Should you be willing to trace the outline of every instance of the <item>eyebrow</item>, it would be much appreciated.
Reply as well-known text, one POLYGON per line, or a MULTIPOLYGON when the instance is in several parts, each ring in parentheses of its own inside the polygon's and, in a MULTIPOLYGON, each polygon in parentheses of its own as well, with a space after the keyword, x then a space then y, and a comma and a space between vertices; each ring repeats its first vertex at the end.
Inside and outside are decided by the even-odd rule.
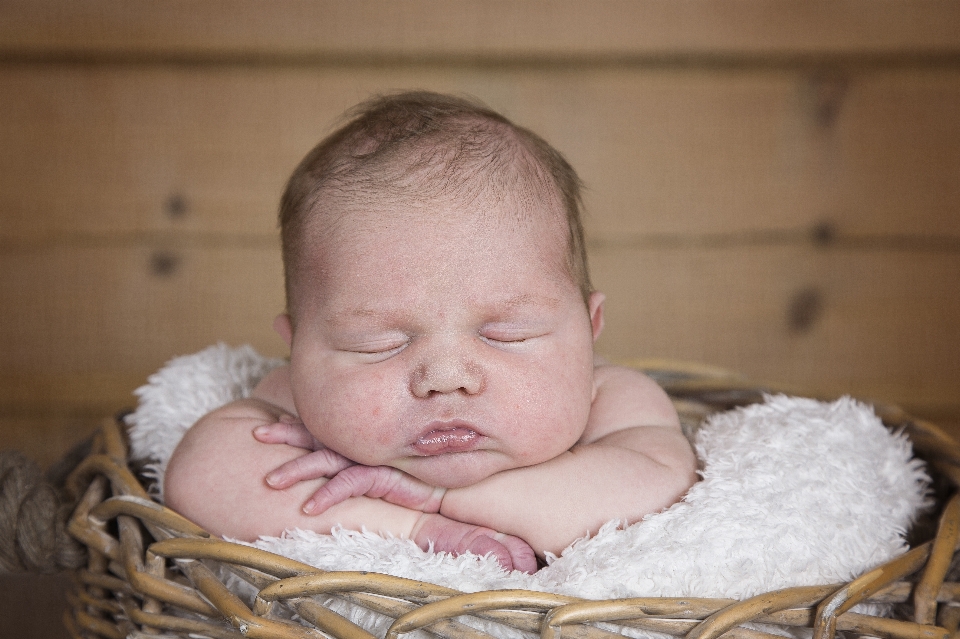
MULTIPOLYGON (((498 300, 494 304, 514 308, 539 304, 555 310, 562 302, 557 298, 549 296, 525 293, 503 300, 498 300)), ((328 321, 334 323, 353 318, 378 318, 387 315, 393 315, 394 313, 367 307, 359 307, 351 309, 331 312, 324 318, 328 321)))
POLYGON ((502 302, 505 306, 514 307, 518 307, 533 304, 540 304, 554 308, 558 307, 561 303, 559 299, 553 297, 540 295, 528 294, 521 294, 502 302))
POLYGON ((380 312, 370 308, 363 307, 354 309, 346 313, 341 313, 337 315, 348 315, 352 317, 366 317, 375 316, 380 314, 380 312))
POLYGON ((367 307, 359 307, 354 309, 333 311, 325 315, 324 319, 329 322, 335 323, 354 318, 359 318, 376 317, 381 316, 384 312, 367 307))

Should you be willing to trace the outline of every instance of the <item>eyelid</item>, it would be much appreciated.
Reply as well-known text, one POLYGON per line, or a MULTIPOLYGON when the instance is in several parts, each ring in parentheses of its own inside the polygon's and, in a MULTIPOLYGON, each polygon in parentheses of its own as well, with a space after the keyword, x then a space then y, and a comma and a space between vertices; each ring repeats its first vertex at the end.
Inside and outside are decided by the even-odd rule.
POLYGON ((339 350, 364 355, 390 355, 398 353, 406 347, 411 340, 406 336, 400 337, 398 336, 353 343, 346 345, 339 350))
POLYGON ((518 343, 544 335, 547 332, 541 327, 493 324, 483 326, 479 332, 481 337, 485 340, 501 343, 518 343))

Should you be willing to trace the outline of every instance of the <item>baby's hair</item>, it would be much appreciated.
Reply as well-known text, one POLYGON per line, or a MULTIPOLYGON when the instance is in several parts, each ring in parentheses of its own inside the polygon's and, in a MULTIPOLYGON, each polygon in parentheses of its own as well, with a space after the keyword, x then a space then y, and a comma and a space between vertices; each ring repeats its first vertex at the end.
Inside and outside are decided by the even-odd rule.
POLYGON ((424 91, 415 91, 375 97, 346 112, 346 122, 312 149, 295 169, 284 190, 279 211, 288 309, 293 312, 293 284, 307 240, 307 223, 321 212, 323 197, 348 194, 352 199, 374 199, 396 188, 409 193, 413 184, 419 196, 473 199, 492 188, 502 195, 522 186, 532 186, 535 196, 554 199, 565 209, 568 228, 567 266, 570 276, 580 289, 586 304, 592 289, 589 278, 581 216, 582 207, 581 182, 574 169, 561 154, 535 133, 519 126, 476 100, 424 91))

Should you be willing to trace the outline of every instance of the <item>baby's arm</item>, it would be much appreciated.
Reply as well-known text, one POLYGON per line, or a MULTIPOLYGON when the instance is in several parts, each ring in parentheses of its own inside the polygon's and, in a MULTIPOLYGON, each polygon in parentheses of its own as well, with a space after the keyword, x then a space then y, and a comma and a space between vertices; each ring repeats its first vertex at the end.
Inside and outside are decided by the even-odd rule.
POLYGON ((519 536, 530 544, 538 554, 548 551, 557 554, 574 540, 588 533, 594 533, 607 521, 618 519, 633 523, 676 502, 696 480, 694 454, 680 429, 677 415, 665 393, 651 380, 637 371, 605 365, 597 368, 597 395, 592 406, 587 430, 580 442, 569 451, 539 465, 503 471, 472 486, 446 491, 440 513, 465 522, 480 523, 519 536))
POLYGON ((569 451, 543 464, 501 472, 472 486, 447 490, 439 512, 458 521, 482 524, 520 537, 529 543, 538 554, 548 551, 558 553, 578 537, 597 531, 602 524, 614 519, 636 522, 647 514, 658 511, 676 502, 696 480, 696 462, 692 449, 680 430, 678 417, 668 397, 650 378, 632 369, 603 365, 596 368, 597 394, 592 406, 587 429, 581 441, 569 451))
POLYGON ((284 408, 284 368, 267 377, 251 398, 233 402, 204 416, 186 434, 169 461, 165 475, 164 494, 166 504, 197 523, 213 534, 251 541, 262 535, 278 536, 286 529, 298 528, 327 533, 336 525, 355 530, 366 530, 412 539, 424 550, 429 547, 458 554, 469 551, 481 555, 492 552, 505 569, 536 570, 536 560, 530 548, 520 540, 477 525, 458 522, 435 513, 427 513, 367 497, 349 499, 331 508, 318 517, 305 515, 301 509, 302 502, 328 480, 320 479, 301 482, 282 490, 270 489, 262 480, 269 470, 303 457, 306 451, 296 446, 259 443, 250 432, 259 425, 276 425, 293 414, 284 408))
MULTIPOLYGON (((332 469, 327 476, 337 475, 328 488, 313 497, 323 504, 314 513, 349 497, 366 494, 380 496, 389 501, 436 510, 452 519, 498 529, 526 540, 540 555, 545 551, 558 553, 577 537, 596 532, 603 523, 617 519, 632 522, 675 503, 695 481, 695 457, 679 426, 679 419, 668 397, 652 380, 635 370, 599 364, 596 369, 597 394, 592 404, 588 425, 579 443, 570 450, 542 464, 500 472, 472 486, 448 490, 441 497, 433 488, 392 468, 353 466, 338 474, 332 469)), ((287 486, 300 478, 315 476, 306 457, 302 467, 279 469, 287 486)))
POLYGON ((302 502, 327 480, 321 479, 306 481, 282 490, 270 489, 262 479, 270 469, 303 455, 305 450, 293 446, 261 444, 251 436, 251 431, 258 426, 277 422, 286 413, 278 407, 257 397, 233 402, 204 416, 187 432, 170 459, 165 473, 164 496, 166 504, 194 521, 213 534, 254 541, 259 535, 278 535, 288 528, 304 528, 326 533, 338 523, 345 527, 358 530, 363 526, 375 531, 408 538, 416 525, 420 513, 375 499, 357 498, 339 504, 319 517, 308 517, 301 512, 302 502))

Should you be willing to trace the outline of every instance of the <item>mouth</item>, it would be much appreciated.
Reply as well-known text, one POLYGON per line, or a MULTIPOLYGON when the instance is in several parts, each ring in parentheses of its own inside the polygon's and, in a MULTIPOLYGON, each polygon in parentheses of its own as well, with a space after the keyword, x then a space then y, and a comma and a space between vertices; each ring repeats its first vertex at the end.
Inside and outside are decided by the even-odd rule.
POLYGON ((412 446, 419 456, 431 456, 449 453, 465 452, 476 448, 483 436, 471 426, 464 422, 454 421, 452 422, 434 422, 428 425, 424 433, 419 436, 412 446))

